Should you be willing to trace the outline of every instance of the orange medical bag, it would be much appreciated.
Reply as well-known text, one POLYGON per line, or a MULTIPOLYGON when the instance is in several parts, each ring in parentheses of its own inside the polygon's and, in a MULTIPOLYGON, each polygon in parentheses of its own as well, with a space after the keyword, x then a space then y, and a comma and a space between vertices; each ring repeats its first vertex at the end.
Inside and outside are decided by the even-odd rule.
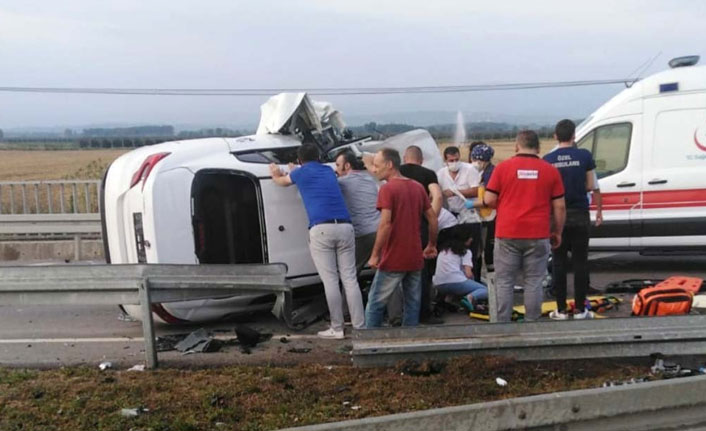
POLYGON ((639 292, 633 299, 632 310, 633 315, 642 316, 652 316, 683 315, 688 314, 691 310, 694 293, 698 292, 702 283, 701 279, 690 277, 671 277, 654 286, 642 289, 639 292))

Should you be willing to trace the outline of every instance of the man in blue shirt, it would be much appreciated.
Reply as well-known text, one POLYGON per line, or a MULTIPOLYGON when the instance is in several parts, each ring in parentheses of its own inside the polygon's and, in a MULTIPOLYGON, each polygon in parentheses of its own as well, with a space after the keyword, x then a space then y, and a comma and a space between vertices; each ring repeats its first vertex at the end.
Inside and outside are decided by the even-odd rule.
POLYGON ((273 181, 280 186, 296 185, 302 198, 309 220, 310 253, 323 283, 332 324, 329 329, 318 333, 321 338, 344 339, 342 300, 339 285, 339 275, 344 288, 353 326, 357 329, 364 327, 364 312, 361 293, 356 276, 355 247, 355 238, 353 225, 333 169, 319 162, 319 150, 314 144, 303 144, 298 150, 298 157, 302 167, 297 168, 290 164, 290 174, 282 172, 276 164, 270 164, 270 170, 273 181))
POLYGON ((567 252, 571 250, 574 275, 575 310, 574 319, 593 318, 593 313, 585 309, 585 301, 589 283, 588 258, 588 251, 590 219, 587 192, 594 189, 594 172, 596 165, 589 151, 577 148, 574 144, 575 136, 575 124, 570 120, 566 119, 558 122, 555 128, 555 138, 559 143, 558 148, 543 157, 559 170, 564 184, 567 213, 561 244, 553 253, 553 279, 558 309, 550 313, 550 318, 557 320, 567 320, 567 252))

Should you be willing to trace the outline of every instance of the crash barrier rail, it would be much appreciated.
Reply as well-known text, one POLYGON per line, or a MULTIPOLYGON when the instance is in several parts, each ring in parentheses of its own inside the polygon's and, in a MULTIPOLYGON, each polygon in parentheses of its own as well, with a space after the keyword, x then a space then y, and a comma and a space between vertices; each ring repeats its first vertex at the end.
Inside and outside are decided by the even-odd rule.
POLYGON ((0 181, 0 214, 57 214, 100 213, 100 208, 99 192, 101 180, 49 180, 45 181, 0 181))
POLYGON ((632 430, 664 430, 668 429, 691 430, 702 430, 706 420, 706 375, 602 388, 553 393, 461 406, 444 408, 288 429, 299 431, 346 430, 355 431, 415 431, 440 430, 451 431, 484 430, 491 431, 514 430, 599 430, 603 431, 632 430))
POLYGON ((98 238, 101 233, 101 223, 100 214, 37 214, 15 215, 0 215, 0 239, 9 239, 18 240, 51 237, 67 237, 98 238))
POLYGON ((294 326, 292 310, 292 292, 286 277, 287 268, 285 264, 232 265, 183 265, 156 264, 152 265, 93 265, 0 267, 0 305, 109 305, 132 304, 141 306, 147 368, 153 368, 158 366, 151 304, 233 296, 235 294, 276 294, 277 299, 272 312, 290 327, 294 326))
POLYGON ((354 333, 352 357, 355 365, 362 366, 387 366, 406 359, 418 360, 447 358, 462 355, 497 355, 513 357, 518 360, 553 360, 591 358, 641 357, 656 353, 668 355, 687 355, 706 354, 706 315, 690 315, 688 316, 638 317, 567 321, 455 325, 359 330, 354 333))

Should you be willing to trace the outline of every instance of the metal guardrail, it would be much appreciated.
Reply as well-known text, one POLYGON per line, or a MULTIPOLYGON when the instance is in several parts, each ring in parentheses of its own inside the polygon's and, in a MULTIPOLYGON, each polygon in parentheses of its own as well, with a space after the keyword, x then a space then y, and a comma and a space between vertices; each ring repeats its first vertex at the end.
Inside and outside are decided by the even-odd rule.
POLYGON ((100 208, 99 192, 101 180, 48 180, 44 181, 0 181, 0 214, 57 214, 100 213, 100 208))
POLYGON ((292 328, 292 297, 291 288, 286 278, 286 264, 228 265, 178 265, 161 264, 157 265, 99 265, 8 267, 0 267, 0 305, 87 305, 100 304, 104 305, 137 304, 141 305, 147 367, 153 368, 158 366, 151 304, 209 298, 227 297, 236 294, 276 294, 278 298, 272 312, 292 328))
POLYGON ((313 431, 336 430, 361 431, 423 431, 432 430, 455 431, 479 430, 490 431, 519 430, 599 430, 603 431, 648 430, 703 430, 706 423, 706 376, 691 377, 604 388, 555 393, 461 406, 444 408, 356 420, 286 429, 293 431, 313 431))
POLYGON ((639 317, 570 321, 452 325, 406 328, 373 329, 355 331, 352 355, 354 364, 361 366, 388 366, 405 359, 441 359, 468 354, 509 356, 519 360, 551 360, 593 358, 644 357, 654 353, 669 355, 706 354, 706 315, 687 316, 639 317))
POLYGON ((42 238, 68 237, 95 238, 99 237, 101 232, 101 225, 100 214, 88 213, 90 214, 37 214, 15 215, 0 215, 0 239, 9 239, 20 240, 42 238))

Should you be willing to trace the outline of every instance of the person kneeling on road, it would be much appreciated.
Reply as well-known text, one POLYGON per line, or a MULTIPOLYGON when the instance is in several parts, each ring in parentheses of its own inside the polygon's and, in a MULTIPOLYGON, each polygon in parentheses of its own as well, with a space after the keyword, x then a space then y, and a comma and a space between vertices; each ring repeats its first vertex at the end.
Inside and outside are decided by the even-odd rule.
POLYGON ((469 249, 472 242, 472 231, 463 224, 450 229, 454 230, 453 236, 448 240, 440 243, 439 252, 437 259, 436 272, 433 278, 433 283, 442 294, 463 296, 461 302, 469 311, 473 311, 478 301, 484 301, 488 299, 488 290, 486 286, 474 280, 472 270, 473 264, 472 253, 469 249))

